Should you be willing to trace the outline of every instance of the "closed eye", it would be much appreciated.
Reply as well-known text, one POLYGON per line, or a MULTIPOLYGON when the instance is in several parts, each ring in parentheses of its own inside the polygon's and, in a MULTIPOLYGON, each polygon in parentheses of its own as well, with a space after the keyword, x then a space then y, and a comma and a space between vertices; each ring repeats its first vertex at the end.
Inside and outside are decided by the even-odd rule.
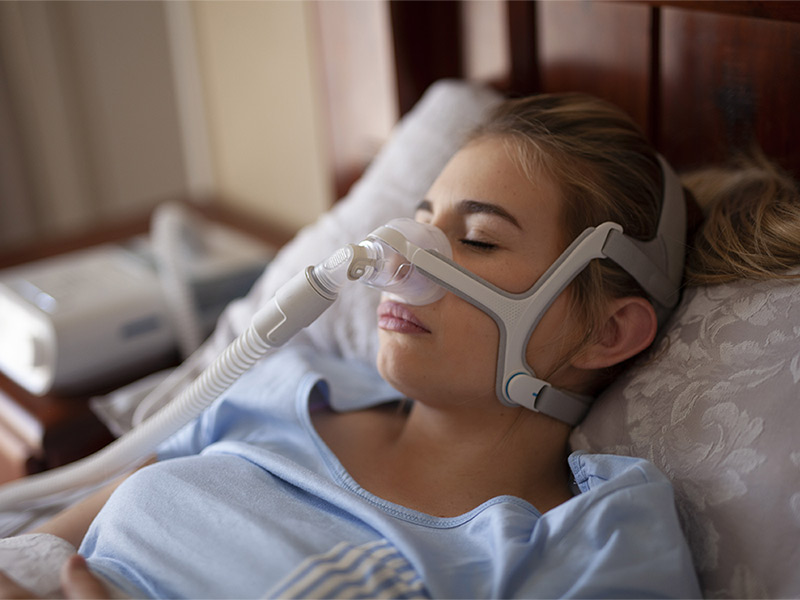
POLYGON ((460 242, 465 245, 476 249, 483 250, 493 250, 497 248, 497 245, 492 243, 477 240, 465 239, 461 239, 460 242))

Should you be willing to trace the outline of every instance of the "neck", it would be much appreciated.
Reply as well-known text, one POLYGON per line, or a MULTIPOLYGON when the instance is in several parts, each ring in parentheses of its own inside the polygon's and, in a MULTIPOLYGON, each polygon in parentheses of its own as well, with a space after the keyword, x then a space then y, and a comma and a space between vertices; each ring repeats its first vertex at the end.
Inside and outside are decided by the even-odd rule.
POLYGON ((389 459, 396 470, 407 474, 409 480, 420 482, 454 500, 448 512, 460 513, 498 495, 514 495, 526 499, 543 512, 566 500, 568 487, 568 471, 565 458, 570 427, 543 415, 520 408, 506 408, 485 413, 471 414, 467 409, 453 408, 446 410, 416 403, 395 438, 389 442, 389 459))
POLYGON ((566 456, 569 427, 546 416, 520 408, 502 408, 487 402, 483 412, 470 409, 468 404, 454 404, 449 407, 416 401, 408 414, 390 405, 348 413, 318 411, 312 414, 317 431, 352 477, 365 489, 382 498, 431 515, 452 517, 463 514, 496 496, 511 495, 527 500, 542 513, 569 499, 569 475, 566 456))

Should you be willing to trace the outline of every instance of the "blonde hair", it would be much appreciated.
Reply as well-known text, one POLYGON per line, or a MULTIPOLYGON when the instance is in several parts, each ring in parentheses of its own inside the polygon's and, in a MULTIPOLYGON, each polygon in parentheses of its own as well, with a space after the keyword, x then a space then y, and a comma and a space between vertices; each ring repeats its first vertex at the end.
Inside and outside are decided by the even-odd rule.
POLYGON ((687 260, 685 273, 687 285, 703 285, 724 283, 740 279, 754 279, 799 278, 800 274, 787 272, 800 263, 800 192, 796 182, 778 167, 767 159, 759 149, 752 149, 749 154, 737 157, 729 166, 706 168, 682 177, 684 185, 691 190, 707 217, 694 239, 687 260))

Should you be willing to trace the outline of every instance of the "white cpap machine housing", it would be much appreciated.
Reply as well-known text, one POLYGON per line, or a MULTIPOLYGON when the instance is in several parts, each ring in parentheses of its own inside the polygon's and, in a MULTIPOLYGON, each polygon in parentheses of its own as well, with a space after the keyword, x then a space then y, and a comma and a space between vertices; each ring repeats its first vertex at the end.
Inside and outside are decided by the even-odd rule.
POLYGON ((220 313, 230 301, 245 294, 275 252, 258 242, 222 226, 186 219, 186 215, 161 213, 160 221, 178 219, 179 232, 170 225, 161 235, 154 224, 152 243, 144 237, 135 238, 125 245, 108 244, 26 264, 0 272, 0 371, 33 394, 92 392, 168 366, 177 359, 182 329, 194 328, 195 347, 212 329, 220 313), (159 234, 171 248, 159 248, 159 234), (184 299, 176 283, 185 289, 184 299))
POLYGON ((30 392, 39 395, 55 390, 68 390, 100 384, 141 372, 149 366, 159 367, 175 353, 174 334, 158 276, 143 260, 121 246, 107 245, 71 255, 35 263, 5 274, 0 281, 0 370, 30 392))

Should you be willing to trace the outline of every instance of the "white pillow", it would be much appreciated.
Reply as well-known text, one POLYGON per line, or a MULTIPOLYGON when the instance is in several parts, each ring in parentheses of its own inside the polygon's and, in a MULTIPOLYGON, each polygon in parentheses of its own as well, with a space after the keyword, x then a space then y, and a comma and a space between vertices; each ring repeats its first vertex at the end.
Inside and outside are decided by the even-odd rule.
POLYGON ((602 393, 584 422, 572 433, 573 448, 645 457, 657 465, 673 481, 678 507, 706 597, 800 597, 800 415, 800 284, 793 282, 743 282, 690 289, 652 352, 602 393))

